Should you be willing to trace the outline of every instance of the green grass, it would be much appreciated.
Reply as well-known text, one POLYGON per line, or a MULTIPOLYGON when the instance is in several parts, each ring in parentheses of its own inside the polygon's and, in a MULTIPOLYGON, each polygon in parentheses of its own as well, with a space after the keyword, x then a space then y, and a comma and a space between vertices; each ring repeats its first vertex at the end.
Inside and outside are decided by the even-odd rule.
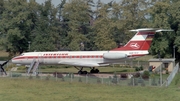
MULTIPOLYGON (((77 73, 78 71, 76 68, 72 67, 67 68, 59 66, 51 68, 46 68, 42 69, 42 66, 39 66, 39 71, 42 72, 56 72, 54 71, 58 72, 73 73, 77 73)), ((114 72, 118 73, 127 72, 134 72, 135 70, 135 68, 128 68, 114 67, 97 67, 97 69, 99 69, 101 73, 106 72, 110 73, 108 72, 114 73, 114 72)), ((89 72, 90 72, 91 69, 89 68, 83 68, 83 72, 85 70, 89 72)), ((21 69, 24 69, 22 67, 16 72, 24 72, 26 71, 21 69)))
MULTIPOLYGON (((143 87, 139 86, 134 87, 130 86, 109 85, 101 84, 94 84, 74 82, 73 83, 67 82, 49 80, 49 81, 45 80, 41 80, 33 79, 32 80, 23 78, 10 78, 0 77, 0 101, 179 101, 180 97, 179 95, 180 93, 180 74, 178 74, 169 87, 151 87, 147 86, 143 87)), ((42 71, 46 72, 63 71, 77 73, 77 70, 74 68, 55 68, 51 69, 42 69, 42 71)), ((111 67, 101 67, 103 68, 99 68, 101 72, 122 72, 127 70, 123 68, 111 67)), ((127 71, 134 71, 133 68, 128 68, 127 71)), ((87 68, 85 68, 89 71, 91 69, 87 68)))
POLYGON ((175 86, 170 85, 172 86, 166 88, 162 87, 138 87, 126 86, 108 85, 96 84, 74 83, 58 81, 37 80, 33 79, 32 80, 26 79, 16 79, 4 78, 0 78, 1 83, 0 84, 0 101, 179 101, 180 97, 179 95, 180 93, 180 89, 175 86))
POLYGON ((153 58, 153 56, 151 55, 147 55, 140 57, 135 59, 135 60, 140 61, 148 61, 148 60, 153 58))

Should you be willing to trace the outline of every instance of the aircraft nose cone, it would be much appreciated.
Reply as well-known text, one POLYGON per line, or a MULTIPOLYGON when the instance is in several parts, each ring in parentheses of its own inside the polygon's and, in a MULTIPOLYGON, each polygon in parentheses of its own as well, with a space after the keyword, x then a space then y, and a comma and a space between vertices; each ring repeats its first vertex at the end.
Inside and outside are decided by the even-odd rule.
POLYGON ((11 59, 12 63, 17 63, 16 57, 15 57, 11 59))

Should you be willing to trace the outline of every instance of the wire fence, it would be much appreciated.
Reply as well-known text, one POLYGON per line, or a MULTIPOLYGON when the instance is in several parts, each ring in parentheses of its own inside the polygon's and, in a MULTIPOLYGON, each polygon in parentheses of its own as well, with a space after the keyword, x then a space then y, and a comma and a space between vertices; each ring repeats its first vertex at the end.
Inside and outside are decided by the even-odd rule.
MULTIPOLYGON (((69 82, 74 83, 78 82, 92 84, 99 84, 112 85, 129 86, 161 86, 160 81, 160 79, 156 77, 144 78, 142 76, 136 77, 132 75, 128 74, 126 78, 122 77, 125 75, 117 74, 111 74, 113 75, 105 74, 93 74, 81 75, 70 73, 64 74, 56 72, 52 74, 46 74, 30 75, 25 73, 21 73, 9 72, 7 78, 13 78, 26 79, 33 80, 31 79, 38 80, 54 81, 61 82, 69 82)), ((166 77, 163 81, 164 82, 166 81, 166 77)))
POLYGON ((170 75, 167 77, 166 86, 169 86, 175 76, 178 72, 179 68, 179 63, 177 63, 170 75))

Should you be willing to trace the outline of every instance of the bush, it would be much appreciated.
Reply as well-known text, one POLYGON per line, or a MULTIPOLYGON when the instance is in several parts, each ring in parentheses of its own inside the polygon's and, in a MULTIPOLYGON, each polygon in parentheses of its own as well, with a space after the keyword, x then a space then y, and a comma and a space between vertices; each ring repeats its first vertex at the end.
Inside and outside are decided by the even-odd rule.
POLYGON ((138 68, 141 70, 143 70, 143 66, 142 65, 138 68))
POLYGON ((139 66, 141 67, 134 67, 135 69, 135 71, 139 71, 143 70, 143 66, 139 66))
POLYGON ((135 69, 135 71, 139 71, 139 67, 134 67, 135 69))
POLYGON ((128 78, 128 75, 126 74, 121 74, 121 78, 125 78, 124 79, 128 78))
POLYGON ((150 74, 149 71, 144 71, 143 75, 142 76, 143 79, 149 79, 150 74))
POLYGON ((136 78, 140 77, 140 73, 135 73, 137 74, 134 74, 135 79, 136 78))

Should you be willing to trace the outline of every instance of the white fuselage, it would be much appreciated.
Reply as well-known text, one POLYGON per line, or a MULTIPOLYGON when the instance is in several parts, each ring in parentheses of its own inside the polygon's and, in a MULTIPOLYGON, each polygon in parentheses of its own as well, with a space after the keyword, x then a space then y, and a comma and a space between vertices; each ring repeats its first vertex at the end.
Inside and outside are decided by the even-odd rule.
POLYGON ((13 63, 18 64, 30 65, 31 64, 33 60, 39 61, 40 64, 51 64, 49 65, 63 64, 77 66, 83 66, 88 67, 101 66, 114 63, 117 63, 123 60, 137 57, 142 56, 148 54, 148 51, 136 50, 138 51, 65 51, 47 52, 33 52, 23 53, 19 56, 13 58, 12 61, 13 63), (119 58, 109 59, 104 58, 104 54, 107 53, 114 53, 118 55, 119 54, 124 54, 127 56, 119 58))

